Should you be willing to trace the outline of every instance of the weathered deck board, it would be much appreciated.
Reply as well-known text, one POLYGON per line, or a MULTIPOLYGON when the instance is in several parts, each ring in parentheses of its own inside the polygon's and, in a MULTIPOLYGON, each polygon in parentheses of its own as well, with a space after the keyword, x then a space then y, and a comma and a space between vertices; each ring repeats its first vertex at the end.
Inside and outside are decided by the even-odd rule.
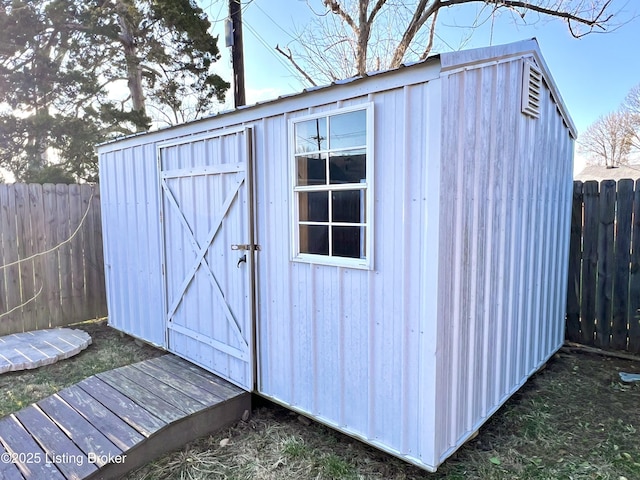
POLYGON ((137 383, 120 374, 119 372, 114 370, 98 374, 98 377, 128 397, 136 399, 137 403, 166 424, 177 420, 189 412, 176 408, 162 398, 156 395, 137 383))
POLYGON ((116 389, 96 377, 91 377, 77 384, 84 390, 102 403, 107 408, 117 415, 140 433, 147 437, 164 427, 167 423, 153 415, 148 411, 116 389))
POLYGON ((0 438, 2 443, 7 451, 14 455, 15 464, 26 480, 39 480, 43 479, 58 480, 65 480, 65 478, 55 465, 47 460, 45 452, 39 446, 31 435, 27 432, 14 415, 10 415, 0 419, 0 438))
MULTIPOLYGON (((20 472, 15 464, 14 464, 9 457, 7 460, 0 461, 0 478, 4 480, 24 480, 24 478, 20 472)), ((7 453, 2 444, 0 442, 0 455, 4 459, 7 453)))
POLYGON ((175 372, 173 373, 184 375, 185 379, 202 387, 212 392, 219 392, 224 394, 226 398, 237 394, 241 389, 220 378, 215 376, 192 364, 178 357, 171 356, 166 360, 162 356, 162 366, 168 370, 175 372))
POLYGON ((13 480, 50 479, 54 480, 115 479, 169 451, 179 448, 187 442, 220 429, 238 421, 246 410, 250 409, 250 394, 201 369, 170 355, 161 357, 96 375, 5 418, 0 419, 0 452, 19 453, 23 462, 0 464, 0 479, 13 480), (39 462, 27 462, 27 455, 40 460, 39 462))
POLYGON ((189 414, 195 413, 203 408, 203 403, 200 402, 165 383, 161 380, 131 366, 126 366, 115 371, 143 388, 147 389, 153 394, 163 399, 169 404, 173 406, 180 411, 189 414))
POLYGON ((80 414, 84 418, 122 451, 126 451, 145 439, 145 437, 123 420, 99 402, 86 392, 76 385, 63 390, 57 394, 80 414))
POLYGON ((89 462, 87 458, 73 442, 57 426, 51 419, 35 406, 31 405, 17 412, 15 416, 45 452, 49 462, 55 463, 62 474, 69 480, 81 480, 97 470, 96 466, 89 462))
POLYGON ((86 455, 92 454, 97 458, 96 465, 102 467, 105 463, 102 458, 109 455, 116 456, 122 454, 122 450, 115 445, 73 408, 57 395, 53 395, 44 399, 37 404, 43 412, 47 414, 56 424, 82 451, 86 455))
POLYGON ((179 378, 164 370, 148 362, 131 365, 137 369, 148 374, 199 402, 204 405, 215 403, 224 399, 220 396, 216 395, 183 378, 179 378))

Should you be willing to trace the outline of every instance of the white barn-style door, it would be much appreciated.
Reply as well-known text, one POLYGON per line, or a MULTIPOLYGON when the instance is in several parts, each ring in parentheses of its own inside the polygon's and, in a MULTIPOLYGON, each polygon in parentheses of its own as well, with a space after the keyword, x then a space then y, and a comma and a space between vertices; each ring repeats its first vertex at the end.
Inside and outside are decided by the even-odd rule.
POLYGON ((248 390, 253 390, 254 375, 253 366, 254 264, 257 247, 253 245, 251 175, 252 138, 250 129, 243 128, 211 135, 186 138, 179 142, 158 146, 162 201, 162 223, 164 246, 163 272, 166 296, 164 307, 168 350, 248 390))

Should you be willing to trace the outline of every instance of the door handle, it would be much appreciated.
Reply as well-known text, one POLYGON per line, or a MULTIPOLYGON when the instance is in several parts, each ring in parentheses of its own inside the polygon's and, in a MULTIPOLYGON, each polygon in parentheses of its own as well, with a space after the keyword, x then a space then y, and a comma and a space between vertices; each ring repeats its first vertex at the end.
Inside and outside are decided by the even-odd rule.
POLYGON ((240 257, 237 263, 237 268, 240 268, 240 264, 242 263, 246 263, 247 259, 246 258, 246 254, 245 254, 241 257, 240 257))

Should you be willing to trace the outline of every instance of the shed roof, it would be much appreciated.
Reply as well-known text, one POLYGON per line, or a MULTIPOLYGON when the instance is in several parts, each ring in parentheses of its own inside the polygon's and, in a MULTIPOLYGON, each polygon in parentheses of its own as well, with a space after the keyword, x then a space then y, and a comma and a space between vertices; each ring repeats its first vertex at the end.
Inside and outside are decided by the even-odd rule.
MULTIPOLYGON (((275 105, 314 94, 321 91, 325 91, 343 86, 366 81, 373 78, 387 78, 430 65, 439 65, 441 72, 453 71, 464 68, 468 68, 474 65, 485 64, 519 56, 533 56, 538 66, 542 71, 545 82, 549 88, 560 113, 573 138, 577 138, 577 130, 571 118, 548 68, 542 56, 537 40, 533 38, 507 44, 435 54, 423 60, 411 63, 404 64, 397 68, 383 71, 370 72, 363 76, 358 76, 336 81, 324 86, 316 86, 304 89, 300 92, 280 96, 276 98, 220 112, 188 123, 193 124, 215 118, 262 108, 267 105, 275 105)), ((154 132, 142 132, 106 142, 98 146, 106 145, 126 139, 154 132)), ((180 124, 160 129, 155 132, 162 132, 180 127, 180 124)))
POLYGON ((616 180, 616 181, 624 179, 640 179, 640 165, 633 165, 613 167, 608 167, 600 165, 591 165, 586 167, 580 172, 574 176, 574 180, 579 180, 585 182, 594 180, 600 182, 604 180, 616 180))

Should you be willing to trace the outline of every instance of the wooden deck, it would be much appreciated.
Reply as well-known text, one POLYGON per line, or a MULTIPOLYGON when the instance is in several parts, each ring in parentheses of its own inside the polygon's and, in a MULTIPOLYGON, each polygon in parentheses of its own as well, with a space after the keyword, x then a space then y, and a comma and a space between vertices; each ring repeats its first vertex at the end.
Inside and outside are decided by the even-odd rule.
POLYGON ((0 420, 0 480, 44 480, 115 479, 164 453, 178 448, 190 441, 235 423, 250 408, 251 398, 249 393, 173 355, 163 356, 95 375, 0 420))

